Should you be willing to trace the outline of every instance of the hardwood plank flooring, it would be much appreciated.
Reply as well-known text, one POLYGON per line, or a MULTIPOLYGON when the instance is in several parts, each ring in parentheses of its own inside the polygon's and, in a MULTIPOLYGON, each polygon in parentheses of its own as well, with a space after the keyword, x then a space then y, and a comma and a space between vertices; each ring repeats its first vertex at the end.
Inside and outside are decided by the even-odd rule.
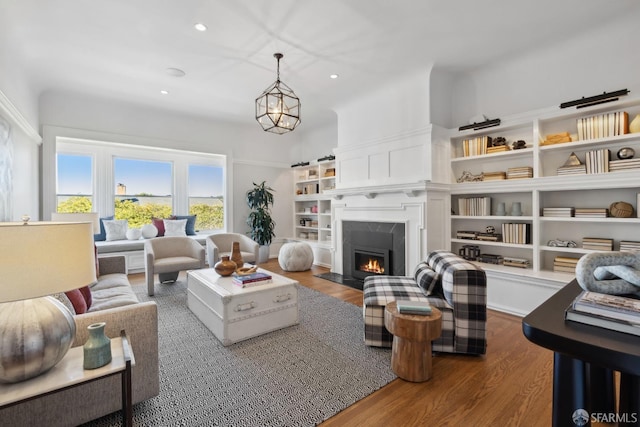
MULTIPOLYGON (((347 426, 404 426, 459 426, 463 425, 484 426, 549 426, 551 422, 552 382, 553 353, 531 343, 523 336, 520 318, 489 310, 488 319, 488 342, 487 355, 480 357, 445 354, 436 354, 433 359, 433 377, 425 383, 413 383, 397 379, 321 424, 322 427, 347 426)), ((260 267, 297 280, 300 284, 362 307, 362 291, 316 277, 313 275, 328 272, 326 268, 314 266, 309 272, 285 272, 280 268, 276 259, 271 259, 260 267)), ((144 283, 144 274, 130 275, 131 283, 144 283)))

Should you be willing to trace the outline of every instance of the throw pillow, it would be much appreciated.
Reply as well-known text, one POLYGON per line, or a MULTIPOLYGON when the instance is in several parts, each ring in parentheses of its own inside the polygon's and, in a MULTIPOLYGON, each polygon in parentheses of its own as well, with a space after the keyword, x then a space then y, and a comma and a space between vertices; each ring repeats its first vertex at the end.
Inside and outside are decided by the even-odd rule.
POLYGON ((128 220, 105 220, 104 223, 106 234, 106 241, 125 240, 126 238, 126 234, 128 226, 128 220))
POLYGON ((65 292, 65 294, 71 302, 74 308, 76 314, 82 314, 87 311, 87 307, 86 302, 82 294, 79 289, 76 289, 71 291, 65 292))
MULTIPOLYGON (((157 237, 161 237, 165 235, 165 232, 164 219, 160 218, 154 218, 156 217, 152 218, 152 224, 156 227, 158 231, 157 233, 157 237)), ((173 215, 166 219, 172 220, 176 218, 173 215)))
POLYGON ((94 241, 105 241, 106 239, 106 233, 103 221, 106 220, 113 220, 114 216, 112 214, 112 216, 100 218, 99 225, 100 223, 100 233, 98 234, 94 234, 94 241))
POLYGON ((186 228, 186 234, 189 235, 196 235, 195 226, 196 219, 196 215, 174 215, 174 219, 187 219, 186 228))
POLYGON ((84 286, 86 287, 79 288, 79 290, 83 297, 85 301, 86 305, 86 309, 88 310, 91 308, 92 300, 92 295, 89 286, 84 286))
POLYGON ((416 267, 415 275, 415 280, 418 284, 426 293, 426 295, 431 295, 440 280, 440 275, 433 270, 427 263, 423 262, 416 267))
POLYGON ((187 219, 175 220, 166 220, 165 218, 164 223, 165 231, 164 236, 187 236, 186 229, 187 219))

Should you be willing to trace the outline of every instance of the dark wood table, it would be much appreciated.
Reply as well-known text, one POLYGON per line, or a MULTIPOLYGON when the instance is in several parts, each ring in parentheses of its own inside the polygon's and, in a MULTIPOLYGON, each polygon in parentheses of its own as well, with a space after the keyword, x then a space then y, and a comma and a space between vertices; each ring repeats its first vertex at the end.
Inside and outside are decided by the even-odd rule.
POLYGON ((559 291, 524 318, 522 322, 524 335, 533 343, 554 351, 553 402, 552 426, 589 425, 591 420, 601 414, 617 417, 618 425, 629 425, 640 426, 640 337, 565 320, 564 315, 565 310, 582 290, 575 279, 559 291), (615 390, 613 378, 613 371, 620 371, 619 409, 615 412, 615 390), (580 409, 586 410, 590 416, 586 424, 576 424, 573 420, 574 412, 580 409))

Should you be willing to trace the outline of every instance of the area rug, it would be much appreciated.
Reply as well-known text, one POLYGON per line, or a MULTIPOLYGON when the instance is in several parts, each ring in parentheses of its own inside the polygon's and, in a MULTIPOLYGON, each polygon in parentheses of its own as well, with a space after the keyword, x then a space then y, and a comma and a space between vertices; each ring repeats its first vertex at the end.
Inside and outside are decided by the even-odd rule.
MULTIPOLYGON (((363 322, 361 308, 299 285, 299 324, 225 347, 216 338, 187 307, 185 280, 171 285, 156 285, 155 297, 147 297, 146 286, 133 286, 140 301, 155 300, 159 310, 160 396, 134 406, 133 425, 157 426, 315 426, 395 379, 390 366, 391 352, 387 349, 367 347, 363 343, 363 322)), ((90 423, 86 426, 121 426, 120 413, 115 413, 90 423)))

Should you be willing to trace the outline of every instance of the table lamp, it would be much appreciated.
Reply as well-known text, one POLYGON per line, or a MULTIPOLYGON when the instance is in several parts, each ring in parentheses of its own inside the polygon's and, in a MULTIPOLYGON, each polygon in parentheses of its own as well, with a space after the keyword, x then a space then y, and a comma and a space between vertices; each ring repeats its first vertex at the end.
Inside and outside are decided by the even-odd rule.
POLYGON ((93 236, 93 226, 91 222, 73 223, 43 222, 15 223, 0 223, 0 382, 10 383, 23 381, 46 372, 62 359, 74 341, 76 328, 72 314, 62 303, 50 295, 75 289, 94 283, 96 279, 93 236))
POLYGON ((91 222, 93 226, 93 234, 100 234, 100 227, 99 214, 96 212, 87 212, 69 213, 51 212, 51 221, 60 222, 91 222))

